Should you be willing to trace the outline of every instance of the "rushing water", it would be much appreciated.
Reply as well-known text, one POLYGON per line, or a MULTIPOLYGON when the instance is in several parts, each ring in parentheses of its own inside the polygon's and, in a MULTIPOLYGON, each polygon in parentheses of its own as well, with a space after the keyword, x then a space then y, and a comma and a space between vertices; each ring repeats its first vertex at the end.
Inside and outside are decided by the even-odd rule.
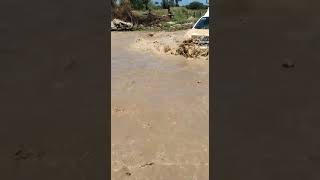
POLYGON ((208 62, 197 63, 196 60, 187 60, 183 57, 163 55, 163 56, 156 55, 146 51, 136 51, 129 48, 130 44, 134 43, 137 37, 141 32, 119 32, 111 33, 112 43, 111 63, 112 68, 112 179, 123 179, 127 176, 126 171, 128 171, 139 180, 148 179, 190 179, 194 178, 203 179, 208 179, 208 139, 209 129, 208 125, 209 121, 208 116, 208 85, 209 75, 208 62), (142 168, 144 163, 149 163, 150 168, 142 168))

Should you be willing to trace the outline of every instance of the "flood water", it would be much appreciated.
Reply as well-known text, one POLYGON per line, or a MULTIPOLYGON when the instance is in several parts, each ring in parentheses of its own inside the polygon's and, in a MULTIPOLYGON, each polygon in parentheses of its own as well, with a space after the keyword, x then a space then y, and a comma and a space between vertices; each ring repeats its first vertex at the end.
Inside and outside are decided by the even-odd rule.
POLYGON ((151 180, 170 179, 180 180, 193 179, 208 180, 209 172, 208 168, 209 158, 209 99, 209 62, 204 60, 188 60, 183 57, 166 55, 160 56, 147 51, 136 51, 129 47, 143 32, 112 32, 111 37, 112 97, 112 180, 125 179, 151 180))

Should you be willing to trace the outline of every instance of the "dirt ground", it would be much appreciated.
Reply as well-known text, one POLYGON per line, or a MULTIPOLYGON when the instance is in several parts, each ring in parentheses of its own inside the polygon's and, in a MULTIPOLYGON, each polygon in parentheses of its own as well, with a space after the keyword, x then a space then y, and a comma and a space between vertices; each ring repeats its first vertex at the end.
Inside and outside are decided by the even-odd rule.
POLYGON ((153 46, 141 43, 156 40, 165 43, 183 40, 184 33, 178 32, 171 33, 161 32, 152 35, 148 32, 111 32, 112 41, 112 102, 112 180, 134 179, 139 180, 194 180, 198 179, 204 180, 209 179, 209 119, 208 115, 209 77, 209 61, 202 59, 187 59, 182 56, 168 55, 156 50, 153 46), (138 39, 143 39, 140 43, 138 39))

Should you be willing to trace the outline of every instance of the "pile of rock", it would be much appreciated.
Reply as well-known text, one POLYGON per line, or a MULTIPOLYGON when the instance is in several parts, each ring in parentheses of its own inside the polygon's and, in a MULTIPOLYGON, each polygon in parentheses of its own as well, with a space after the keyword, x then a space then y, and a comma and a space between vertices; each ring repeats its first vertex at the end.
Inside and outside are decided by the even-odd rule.
POLYGON ((127 22, 117 19, 113 19, 111 22, 111 30, 114 31, 119 31, 132 30, 133 26, 133 24, 129 22, 127 22))

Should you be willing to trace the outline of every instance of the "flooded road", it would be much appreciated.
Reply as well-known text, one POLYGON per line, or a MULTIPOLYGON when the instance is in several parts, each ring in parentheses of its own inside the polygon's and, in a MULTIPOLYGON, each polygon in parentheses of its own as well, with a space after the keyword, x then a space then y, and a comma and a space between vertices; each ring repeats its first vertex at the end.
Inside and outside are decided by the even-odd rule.
POLYGON ((209 62, 204 60, 188 60, 181 56, 160 55, 147 51, 137 51, 129 47, 141 36, 145 36, 145 32, 111 32, 112 50, 111 56, 112 74, 112 99, 111 103, 112 109, 112 180, 136 179, 141 180, 188 180, 198 179, 204 180, 208 179, 209 171, 209 99, 209 62))

